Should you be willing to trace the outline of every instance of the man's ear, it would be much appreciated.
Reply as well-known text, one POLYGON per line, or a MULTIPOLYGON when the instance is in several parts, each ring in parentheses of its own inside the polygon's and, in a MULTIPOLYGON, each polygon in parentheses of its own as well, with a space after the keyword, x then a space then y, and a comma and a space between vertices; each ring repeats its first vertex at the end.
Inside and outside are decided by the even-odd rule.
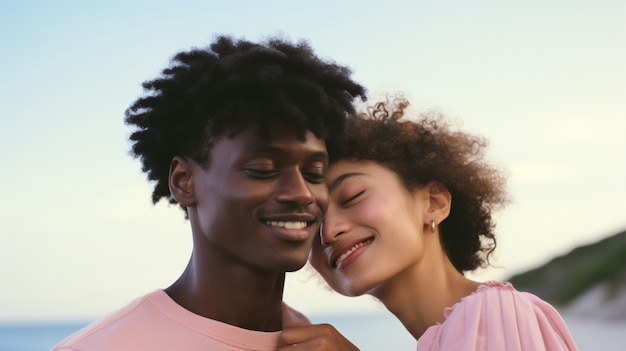
POLYGON ((426 189, 428 189, 429 197, 429 203, 427 212, 424 218, 426 225, 430 226, 433 221, 435 225, 438 225, 449 216, 451 207, 451 194, 447 188, 442 183, 435 181, 431 181, 426 185, 426 189))
POLYGON ((193 166, 190 161, 180 156, 176 156, 171 161, 169 173, 169 189, 171 194, 178 203, 186 207, 194 206, 196 204, 194 187, 193 182, 193 175, 192 168, 193 166))

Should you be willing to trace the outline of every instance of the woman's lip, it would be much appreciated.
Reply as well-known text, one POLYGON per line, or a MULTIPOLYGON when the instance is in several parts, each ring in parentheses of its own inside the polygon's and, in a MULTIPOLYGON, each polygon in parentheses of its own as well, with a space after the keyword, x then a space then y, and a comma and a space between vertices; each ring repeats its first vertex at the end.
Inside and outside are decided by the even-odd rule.
POLYGON ((339 269, 357 257, 351 257, 361 251, 363 247, 368 246, 374 239, 373 237, 369 237, 364 239, 353 241, 346 243, 340 245, 337 249, 332 251, 330 256, 329 263, 332 268, 339 269))
POLYGON ((369 246, 373 240, 367 240, 358 244, 349 251, 345 257, 340 257, 340 261, 338 261, 336 265, 336 269, 342 269, 356 260, 369 246))

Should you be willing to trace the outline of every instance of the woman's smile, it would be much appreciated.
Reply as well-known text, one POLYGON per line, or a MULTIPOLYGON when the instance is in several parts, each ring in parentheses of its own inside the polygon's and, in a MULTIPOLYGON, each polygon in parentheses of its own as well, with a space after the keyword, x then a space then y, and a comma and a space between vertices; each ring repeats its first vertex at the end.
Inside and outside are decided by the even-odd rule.
POLYGON ((347 250, 343 251, 347 245, 343 245, 344 249, 340 250, 330 251, 332 252, 330 260, 330 263, 332 267, 337 269, 341 269, 348 265, 357 259, 363 251, 367 249, 367 246, 373 242, 374 238, 369 238, 365 240, 357 242, 357 243, 351 246, 347 250))

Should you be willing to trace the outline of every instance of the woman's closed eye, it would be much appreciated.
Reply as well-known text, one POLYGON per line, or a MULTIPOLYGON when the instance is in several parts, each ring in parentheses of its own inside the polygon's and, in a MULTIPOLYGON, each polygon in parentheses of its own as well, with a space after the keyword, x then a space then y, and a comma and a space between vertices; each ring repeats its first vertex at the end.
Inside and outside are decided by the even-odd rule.
POLYGON ((344 206, 352 204, 363 194, 365 193, 365 190, 362 190, 351 196, 347 199, 341 202, 341 205, 344 206))

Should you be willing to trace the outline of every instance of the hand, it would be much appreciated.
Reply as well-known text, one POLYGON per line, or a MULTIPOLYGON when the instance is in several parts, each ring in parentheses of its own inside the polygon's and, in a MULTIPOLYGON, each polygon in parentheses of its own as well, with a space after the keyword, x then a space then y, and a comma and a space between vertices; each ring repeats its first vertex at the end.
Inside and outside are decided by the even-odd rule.
POLYGON ((345 351, 358 351, 359 349, 341 334, 330 324, 319 324, 315 325, 310 325, 286 328, 282 332, 279 341, 279 346, 278 351, 322 351, 326 350, 345 351))

